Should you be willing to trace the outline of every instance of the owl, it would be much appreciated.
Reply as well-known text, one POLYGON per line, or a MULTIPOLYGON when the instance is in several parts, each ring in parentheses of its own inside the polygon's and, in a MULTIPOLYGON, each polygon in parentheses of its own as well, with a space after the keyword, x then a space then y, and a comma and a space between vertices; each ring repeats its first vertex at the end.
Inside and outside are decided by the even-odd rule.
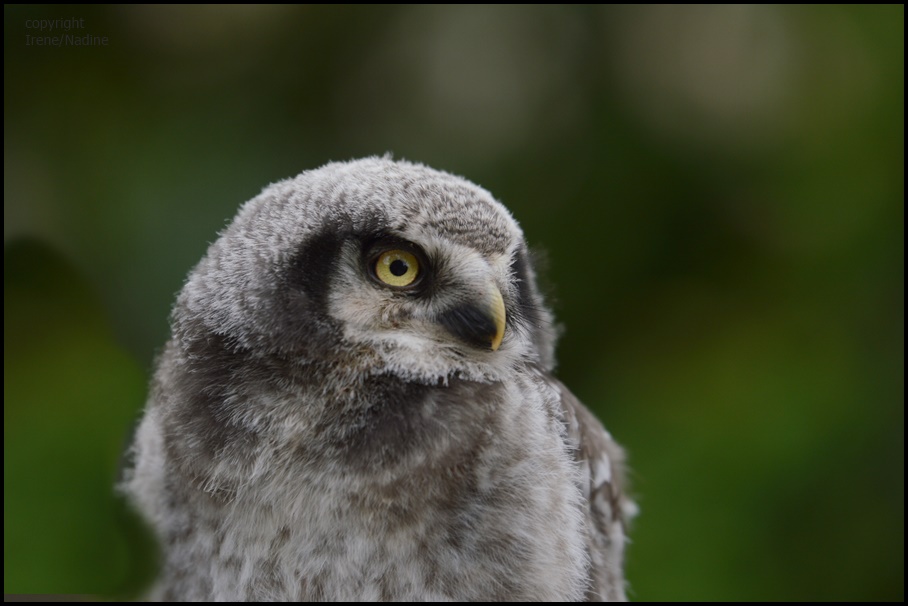
POLYGON ((150 597, 162 600, 545 600, 625 600, 623 554, 627 521, 634 508, 623 489, 623 453, 595 417, 553 376, 555 334, 552 315, 542 300, 523 233, 507 210, 485 190, 461 178, 417 164, 376 157, 327 165, 271 185, 244 205, 189 276, 172 310, 170 339, 159 356, 147 406, 133 442, 122 488, 151 526, 161 546, 161 570, 150 597))

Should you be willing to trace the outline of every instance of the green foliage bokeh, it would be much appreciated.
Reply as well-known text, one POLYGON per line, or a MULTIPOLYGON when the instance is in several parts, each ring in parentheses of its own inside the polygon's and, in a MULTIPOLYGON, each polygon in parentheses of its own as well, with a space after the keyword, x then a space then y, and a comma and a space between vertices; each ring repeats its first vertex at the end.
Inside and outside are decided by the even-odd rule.
POLYGON ((904 599, 904 6, 416 7, 138 7, 8 6, 4 8, 4 592, 115 595, 137 590, 150 565, 148 540, 113 495, 118 459, 142 404, 154 354, 166 339, 169 307, 186 274, 242 202, 270 183, 327 162, 387 152, 465 176, 489 189, 513 211, 531 244, 547 252, 547 281, 563 333, 558 374, 628 448, 641 514, 633 530, 627 566, 632 598, 652 600, 904 599), (89 46, 37 46, 34 36, 89 35, 89 46), (48 32, 40 22, 77 18, 48 32))

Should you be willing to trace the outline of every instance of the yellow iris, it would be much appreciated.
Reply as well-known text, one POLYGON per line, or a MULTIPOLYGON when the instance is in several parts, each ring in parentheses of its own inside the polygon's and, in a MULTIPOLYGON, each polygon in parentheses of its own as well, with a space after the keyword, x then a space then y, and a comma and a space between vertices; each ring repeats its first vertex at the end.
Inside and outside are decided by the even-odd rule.
POLYGON ((404 287, 413 283, 419 275, 419 263, 416 257, 412 254, 403 250, 390 250, 381 254, 376 261, 375 268, 376 276, 383 282, 391 286, 404 287))

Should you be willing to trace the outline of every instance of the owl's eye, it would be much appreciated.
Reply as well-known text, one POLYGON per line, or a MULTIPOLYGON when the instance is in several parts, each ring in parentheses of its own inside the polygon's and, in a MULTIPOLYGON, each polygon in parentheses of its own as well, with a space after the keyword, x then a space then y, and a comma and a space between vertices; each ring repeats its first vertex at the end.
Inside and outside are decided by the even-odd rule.
POLYGON ((395 249, 386 251, 380 254, 376 260, 374 268, 376 277, 384 283, 396 287, 405 287, 411 285, 420 275, 420 266, 416 256, 404 250, 395 249))

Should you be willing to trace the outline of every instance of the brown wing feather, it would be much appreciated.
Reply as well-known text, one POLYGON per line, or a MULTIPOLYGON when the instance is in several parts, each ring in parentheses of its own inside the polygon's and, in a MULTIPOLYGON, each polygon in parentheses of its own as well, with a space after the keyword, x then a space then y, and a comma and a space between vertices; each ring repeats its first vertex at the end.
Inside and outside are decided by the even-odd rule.
POLYGON ((581 471, 581 488, 588 504, 589 552, 591 564, 590 580, 591 584, 587 594, 587 601, 626 601, 623 561, 627 524, 636 511, 636 505, 625 495, 625 453, 598 420, 566 387, 553 377, 548 375, 547 379, 561 394, 561 404, 567 430, 566 437, 581 471))

